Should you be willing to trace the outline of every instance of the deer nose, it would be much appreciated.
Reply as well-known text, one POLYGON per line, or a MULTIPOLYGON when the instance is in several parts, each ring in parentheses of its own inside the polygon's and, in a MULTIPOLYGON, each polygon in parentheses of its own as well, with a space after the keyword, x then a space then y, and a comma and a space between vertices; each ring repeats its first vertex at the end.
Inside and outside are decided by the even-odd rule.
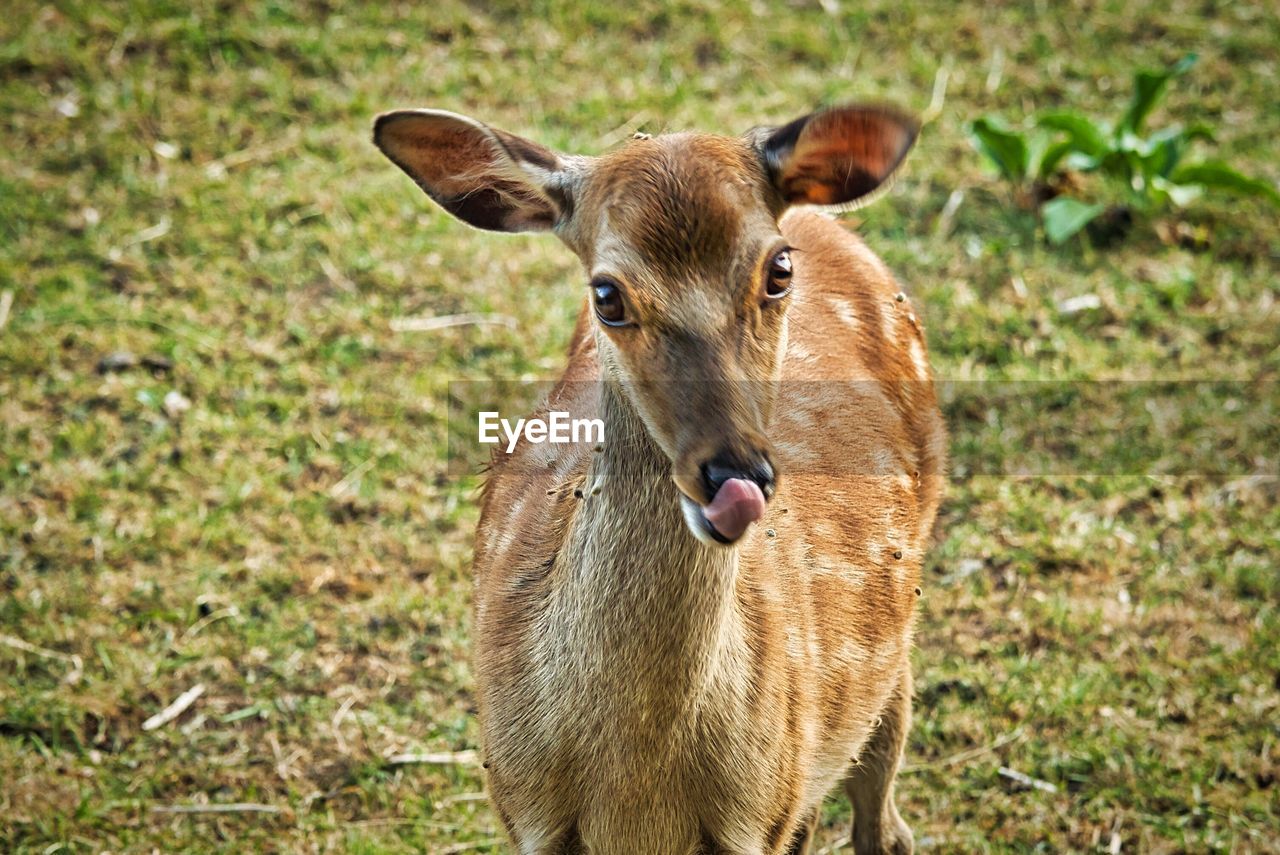
POLYGON ((703 464, 700 470, 704 486, 709 497, 714 498, 725 483, 733 479, 739 479, 754 482, 760 489, 765 499, 771 499, 775 491, 776 481, 774 469, 767 455, 761 454, 749 460, 744 460, 735 455, 722 453, 703 464))

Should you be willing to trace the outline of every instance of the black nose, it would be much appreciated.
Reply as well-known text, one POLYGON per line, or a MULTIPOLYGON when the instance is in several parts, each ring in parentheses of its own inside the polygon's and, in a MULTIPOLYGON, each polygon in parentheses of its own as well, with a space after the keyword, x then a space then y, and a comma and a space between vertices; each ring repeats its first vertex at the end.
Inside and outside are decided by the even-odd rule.
POLYGON ((701 466, 701 472, 708 497, 713 498, 725 482, 734 478, 753 481, 759 486, 767 501, 771 498, 775 489, 775 475, 773 467, 767 457, 761 456, 751 461, 746 461, 729 454, 721 454, 701 466))

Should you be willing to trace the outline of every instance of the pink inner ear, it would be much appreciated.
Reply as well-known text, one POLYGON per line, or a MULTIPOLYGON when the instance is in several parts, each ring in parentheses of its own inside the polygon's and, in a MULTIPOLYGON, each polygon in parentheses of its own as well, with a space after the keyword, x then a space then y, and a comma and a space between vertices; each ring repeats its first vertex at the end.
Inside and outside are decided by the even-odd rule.
POLYGON ((474 191, 493 167, 501 151, 482 131, 454 120, 429 116, 408 115, 389 122, 381 129, 377 141, 383 152, 435 197, 453 197, 474 191))
POLYGON ((834 109, 811 117, 800 132, 790 153, 783 157, 777 183, 785 198, 790 202, 825 205, 837 205, 851 202, 872 192, 891 176, 913 144, 917 130, 916 124, 904 115, 887 108, 852 108, 834 109))
POLYGON ((380 116, 375 126, 375 144, 434 200, 452 214, 475 227, 506 232, 551 229, 559 213, 545 191, 524 174, 519 163, 528 163, 552 171, 560 165, 555 153, 528 140, 490 128, 460 116, 432 111, 404 111, 380 116))

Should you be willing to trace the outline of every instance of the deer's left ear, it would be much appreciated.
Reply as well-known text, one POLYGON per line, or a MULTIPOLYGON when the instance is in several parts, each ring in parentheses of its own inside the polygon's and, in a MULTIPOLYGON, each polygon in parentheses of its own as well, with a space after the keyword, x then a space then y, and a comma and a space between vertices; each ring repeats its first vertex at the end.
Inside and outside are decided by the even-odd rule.
POLYGON ((855 207, 891 177, 914 143, 919 129, 918 123, 906 114, 893 108, 878 106, 845 106, 807 115, 779 128, 754 131, 754 140, 772 183, 786 205, 814 205, 837 208, 855 207))
POLYGON ((380 115, 375 122, 374 142, 387 157, 409 175, 434 200, 454 216, 478 228, 510 232, 551 230, 561 223, 572 208, 571 192, 577 173, 570 165, 580 159, 566 158, 533 141, 496 129, 469 117, 441 110, 402 110, 380 115))

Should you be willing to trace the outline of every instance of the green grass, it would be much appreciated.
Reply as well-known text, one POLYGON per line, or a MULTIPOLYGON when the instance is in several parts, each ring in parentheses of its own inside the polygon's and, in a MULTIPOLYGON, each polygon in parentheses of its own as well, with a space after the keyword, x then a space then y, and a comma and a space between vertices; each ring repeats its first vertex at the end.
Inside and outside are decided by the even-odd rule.
MULTIPOLYGON (((856 219, 923 308, 937 375, 959 381, 1238 380, 1243 407, 1273 413, 1280 358, 1280 222, 1261 202, 1208 199, 1183 216, 1208 247, 1165 245, 1147 221, 1118 249, 1048 248, 964 141, 965 120, 1068 104, 1091 114, 1111 113, 1132 72, 1196 50, 1202 57, 1156 118, 1218 125, 1220 155, 1248 174, 1280 179, 1280 18, 1259 3, 1041 4, 683 2, 675 6, 432 2, 350 7, 329 2, 17 3, 0 18, 0 289, 14 298, 0 341, 0 851, 13 852, 500 851, 500 827, 470 766, 388 765, 396 751, 459 751, 477 745, 467 654, 470 540, 476 480, 451 471, 446 441, 451 380, 555 376, 583 288, 574 258, 550 239, 485 236, 448 220, 368 144, 371 116, 385 108, 428 105, 463 111, 572 152, 600 152, 638 128, 741 130, 842 99, 890 100, 924 112, 943 68, 946 96, 893 193, 856 219), (394 317, 462 311, 511 314, 518 324, 413 334, 390 331, 394 317), (276 814, 172 815, 153 807, 206 802, 263 802, 276 814), (147 733, 141 722, 198 682, 206 692, 174 723, 147 733), (150 366, 99 375, 98 361, 119 350, 153 358, 150 366), (1100 307, 1067 315, 1062 300, 1095 293, 1100 307), (163 402, 176 389, 193 405, 175 416, 163 402), (939 217, 954 190, 965 196, 950 220, 939 217)), ((1178 438, 1155 442, 1139 401, 1085 468, 1042 435, 1061 420, 1088 426, 1094 408, 1010 406, 1011 433, 961 394, 947 409, 956 427, 956 473, 927 567, 916 660, 918 708, 898 797, 926 852, 1107 851, 1114 835, 1126 852, 1263 852, 1280 850, 1280 532, 1273 434, 1185 457, 1178 438), (1010 787, 1000 765, 1052 782, 1057 792, 1010 787)), ((833 797, 820 842, 830 846, 846 834, 849 806, 833 797)))

